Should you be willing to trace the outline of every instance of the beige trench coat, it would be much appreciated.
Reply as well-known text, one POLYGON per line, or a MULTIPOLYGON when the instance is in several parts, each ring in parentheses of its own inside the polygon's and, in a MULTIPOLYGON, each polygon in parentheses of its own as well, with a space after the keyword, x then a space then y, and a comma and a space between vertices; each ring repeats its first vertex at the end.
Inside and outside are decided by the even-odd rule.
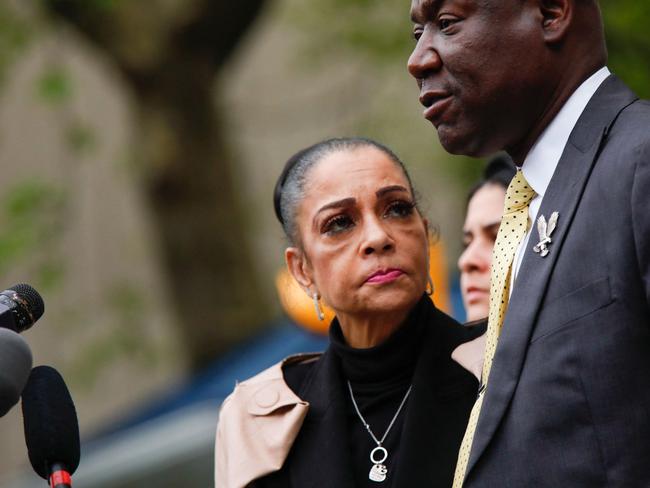
MULTIPOLYGON (((317 353, 292 356, 249 379, 236 385, 233 393, 226 398, 221 406, 215 444, 215 488, 245 488, 249 483, 270 473, 280 470, 301 428, 309 408, 309 403, 300 399, 285 382, 282 369, 285 364, 316 361, 322 354, 317 353)), ((482 367, 482 355, 484 335, 472 341, 461 345, 452 353, 452 358, 467 370, 479 378, 482 367)))

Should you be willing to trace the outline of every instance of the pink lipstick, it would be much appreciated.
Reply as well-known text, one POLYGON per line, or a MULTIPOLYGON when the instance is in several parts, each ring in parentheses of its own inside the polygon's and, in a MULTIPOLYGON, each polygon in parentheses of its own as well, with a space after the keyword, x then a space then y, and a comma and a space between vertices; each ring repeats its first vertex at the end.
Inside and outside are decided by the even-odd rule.
POLYGON ((382 284, 389 283, 394 281, 404 274, 403 270, 395 269, 390 269, 386 270, 381 270, 372 274, 365 282, 370 283, 382 284))

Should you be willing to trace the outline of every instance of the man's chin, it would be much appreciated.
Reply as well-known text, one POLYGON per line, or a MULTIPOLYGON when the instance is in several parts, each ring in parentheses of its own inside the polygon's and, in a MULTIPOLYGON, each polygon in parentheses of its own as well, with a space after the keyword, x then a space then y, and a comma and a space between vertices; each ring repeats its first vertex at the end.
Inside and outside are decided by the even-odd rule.
POLYGON ((485 140, 479 137, 473 132, 462 132, 452 128, 441 125, 437 128, 439 140, 442 146, 448 153, 456 155, 462 155, 472 157, 484 157, 495 153, 499 149, 490 149, 485 147, 485 140))

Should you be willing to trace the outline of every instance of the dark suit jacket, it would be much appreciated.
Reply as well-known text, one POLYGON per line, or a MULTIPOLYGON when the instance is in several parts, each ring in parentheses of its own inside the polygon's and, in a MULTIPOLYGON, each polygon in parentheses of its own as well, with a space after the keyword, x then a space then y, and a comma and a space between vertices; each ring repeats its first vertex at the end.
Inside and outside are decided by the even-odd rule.
MULTIPOLYGON (((476 378, 451 359, 451 352, 459 345, 485 332, 484 324, 474 327, 465 328, 433 306, 427 298, 428 309, 426 314, 428 325, 414 375, 412 392, 407 405, 400 443, 399 460, 393 487, 448 488, 451 484, 458 451, 471 409, 476 397, 478 385, 476 378)), ((299 396, 310 403, 310 408, 301 430, 282 469, 253 483, 253 488, 354 488, 354 481, 348 445, 346 418, 348 397, 339 371, 338 360, 329 349, 318 361, 297 366, 301 371, 288 371, 284 378, 299 396)))
POLYGON ((542 203, 540 214, 548 218, 553 211, 559 211, 559 220, 546 258, 531 252, 537 240, 537 231, 531 236, 513 291, 495 357, 467 471, 465 487, 590 487, 650 487, 650 102, 640 100, 613 75, 603 83, 585 109, 571 135, 542 203))

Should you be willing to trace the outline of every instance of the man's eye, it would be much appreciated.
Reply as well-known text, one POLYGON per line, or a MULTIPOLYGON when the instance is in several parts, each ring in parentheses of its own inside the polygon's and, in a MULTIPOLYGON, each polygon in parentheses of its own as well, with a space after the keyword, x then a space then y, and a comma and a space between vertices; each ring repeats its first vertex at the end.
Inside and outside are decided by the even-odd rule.
POLYGON ((392 202, 387 209, 385 216, 388 217, 397 217, 402 218, 407 217, 413 214, 415 206, 414 202, 400 201, 392 202))
POLYGON ((326 221, 322 228, 322 233, 330 235, 334 235, 349 229, 354 225, 353 219, 346 215, 338 215, 331 218, 326 221))
POLYGON ((457 21, 456 19, 446 17, 444 18, 440 18, 438 22, 440 31, 443 31, 447 30, 454 25, 457 21))
POLYGON ((413 37, 416 42, 419 40, 422 35, 422 30, 418 29, 417 29, 413 31, 413 37))

